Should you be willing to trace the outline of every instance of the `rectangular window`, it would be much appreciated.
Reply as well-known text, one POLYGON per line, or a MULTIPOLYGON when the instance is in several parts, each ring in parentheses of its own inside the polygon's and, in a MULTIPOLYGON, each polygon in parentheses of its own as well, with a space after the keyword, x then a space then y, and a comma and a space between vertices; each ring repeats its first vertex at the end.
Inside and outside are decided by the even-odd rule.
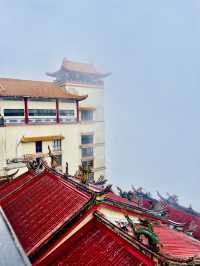
POLYGON ((56 110, 52 109, 29 109, 29 116, 34 116, 32 117, 39 116, 49 116, 47 117, 51 116, 55 117, 56 115, 56 110))
POLYGON ((24 116, 24 109, 4 109, 4 115, 5 117, 12 116, 12 117, 15 116, 24 116))
POLYGON ((74 110, 60 110, 60 116, 66 116, 68 117, 71 116, 69 117, 74 116, 74 110))
POLYGON ((36 153, 41 153, 42 151, 42 141, 36 141, 35 143, 36 153))
POLYGON ((84 167, 88 167, 93 168, 94 164, 93 160, 88 160, 90 161, 84 161, 82 162, 83 166, 84 167))
POLYGON ((82 157, 89 157, 93 156, 93 148, 82 148, 81 151, 82 157))
POLYGON ((89 121, 93 120, 93 111, 89 111, 88 109, 88 111, 84 110, 85 111, 81 111, 81 120, 85 121, 89 121))
POLYGON ((53 140, 53 150, 56 151, 61 151, 61 140, 59 139, 55 140, 53 140))
POLYGON ((84 144, 93 144, 93 135, 82 135, 81 138, 81 142, 82 146, 84 144))

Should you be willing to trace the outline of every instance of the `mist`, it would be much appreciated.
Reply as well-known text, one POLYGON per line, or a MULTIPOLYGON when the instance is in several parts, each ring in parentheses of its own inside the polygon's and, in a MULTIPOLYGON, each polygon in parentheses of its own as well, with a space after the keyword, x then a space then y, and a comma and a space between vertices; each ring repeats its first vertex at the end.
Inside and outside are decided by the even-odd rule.
POLYGON ((142 186, 147 191, 154 193, 159 190, 164 196, 166 192, 178 195, 180 203, 187 206, 191 203, 193 208, 200 211, 199 189, 200 171, 200 125, 199 121, 200 113, 199 99, 200 95, 200 1, 170 0, 166 1, 152 0, 99 1, 95 0, 56 1, 22 0, 18 1, 0 0, 0 29, 1 33, 0 44, 0 75, 3 77, 44 80, 50 80, 44 72, 57 70, 61 63, 63 57, 82 62, 91 62, 106 72, 112 71, 112 75, 105 80, 105 111, 106 133, 106 157, 107 177, 110 183, 118 185, 124 189, 129 189, 131 185, 142 186))

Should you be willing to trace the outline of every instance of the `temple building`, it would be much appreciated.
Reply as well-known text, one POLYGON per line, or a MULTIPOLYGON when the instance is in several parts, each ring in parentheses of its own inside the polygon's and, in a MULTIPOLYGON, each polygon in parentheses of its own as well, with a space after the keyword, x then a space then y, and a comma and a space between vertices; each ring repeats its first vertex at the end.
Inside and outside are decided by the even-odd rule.
POLYGON ((81 163, 86 166, 90 166, 95 178, 105 174, 105 168, 104 147, 105 143, 104 134, 104 78, 110 74, 98 72, 92 64, 79 63, 68 60, 65 57, 59 70, 53 73, 47 73, 47 75, 54 78, 51 82, 5 78, 0 78, 0 144, 1 148, 0 161, 0 171, 1 175, 6 175, 14 171, 14 169, 19 169, 18 175, 25 171, 25 161, 30 159, 47 157, 48 153, 48 146, 59 162, 58 171, 65 171, 66 161, 69 165, 69 170, 70 174, 75 174, 77 168, 81 163))
POLYGON ((101 178, 96 181, 91 181, 87 175, 83 179, 84 171, 78 176, 61 174, 48 166, 44 160, 40 158, 40 162, 34 161, 27 163, 28 170, 17 178, 12 180, 0 180, 0 218, 1 226, 0 242, 1 246, 0 253, 0 264, 4 261, 7 266, 12 261, 19 261, 18 265, 57 266, 77 265, 104 266, 116 265, 123 266, 157 266, 200 265, 200 241, 194 238, 190 231, 184 230, 185 222, 176 222, 170 219, 166 213, 168 206, 166 202, 160 202, 160 206, 149 204, 149 198, 139 197, 138 191, 125 192, 118 188, 119 195, 113 191, 111 185, 106 185, 106 180, 101 178))

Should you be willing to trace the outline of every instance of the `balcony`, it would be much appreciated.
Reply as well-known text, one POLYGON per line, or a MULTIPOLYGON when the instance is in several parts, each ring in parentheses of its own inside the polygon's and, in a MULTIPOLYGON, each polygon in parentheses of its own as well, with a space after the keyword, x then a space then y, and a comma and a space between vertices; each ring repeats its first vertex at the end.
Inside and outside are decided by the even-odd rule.
MULTIPOLYGON (((53 124, 58 124, 56 120, 56 117, 41 117, 39 118, 35 117, 33 118, 29 117, 28 124, 33 125, 53 124)), ((25 119, 23 118, 13 117, 11 118, 2 118, 0 121, 0 126, 13 125, 21 125, 25 124, 25 119)), ((75 117, 60 117, 60 124, 63 124, 76 123, 77 121, 75 117)))

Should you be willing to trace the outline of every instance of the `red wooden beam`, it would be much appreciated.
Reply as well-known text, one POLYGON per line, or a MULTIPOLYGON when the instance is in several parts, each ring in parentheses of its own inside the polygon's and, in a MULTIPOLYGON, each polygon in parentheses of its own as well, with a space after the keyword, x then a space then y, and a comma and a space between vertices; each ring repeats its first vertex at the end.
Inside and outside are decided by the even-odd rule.
POLYGON ((24 110, 25 120, 25 124, 28 124, 29 122, 28 107, 28 98, 25 97, 24 100, 24 110))
POLYGON ((60 119, 59 106, 59 99, 56 99, 56 122, 59 123, 60 123, 60 119))
POLYGON ((79 115, 79 101, 77 99, 76 103, 76 107, 77 117, 77 122, 81 121, 80 120, 79 115))

